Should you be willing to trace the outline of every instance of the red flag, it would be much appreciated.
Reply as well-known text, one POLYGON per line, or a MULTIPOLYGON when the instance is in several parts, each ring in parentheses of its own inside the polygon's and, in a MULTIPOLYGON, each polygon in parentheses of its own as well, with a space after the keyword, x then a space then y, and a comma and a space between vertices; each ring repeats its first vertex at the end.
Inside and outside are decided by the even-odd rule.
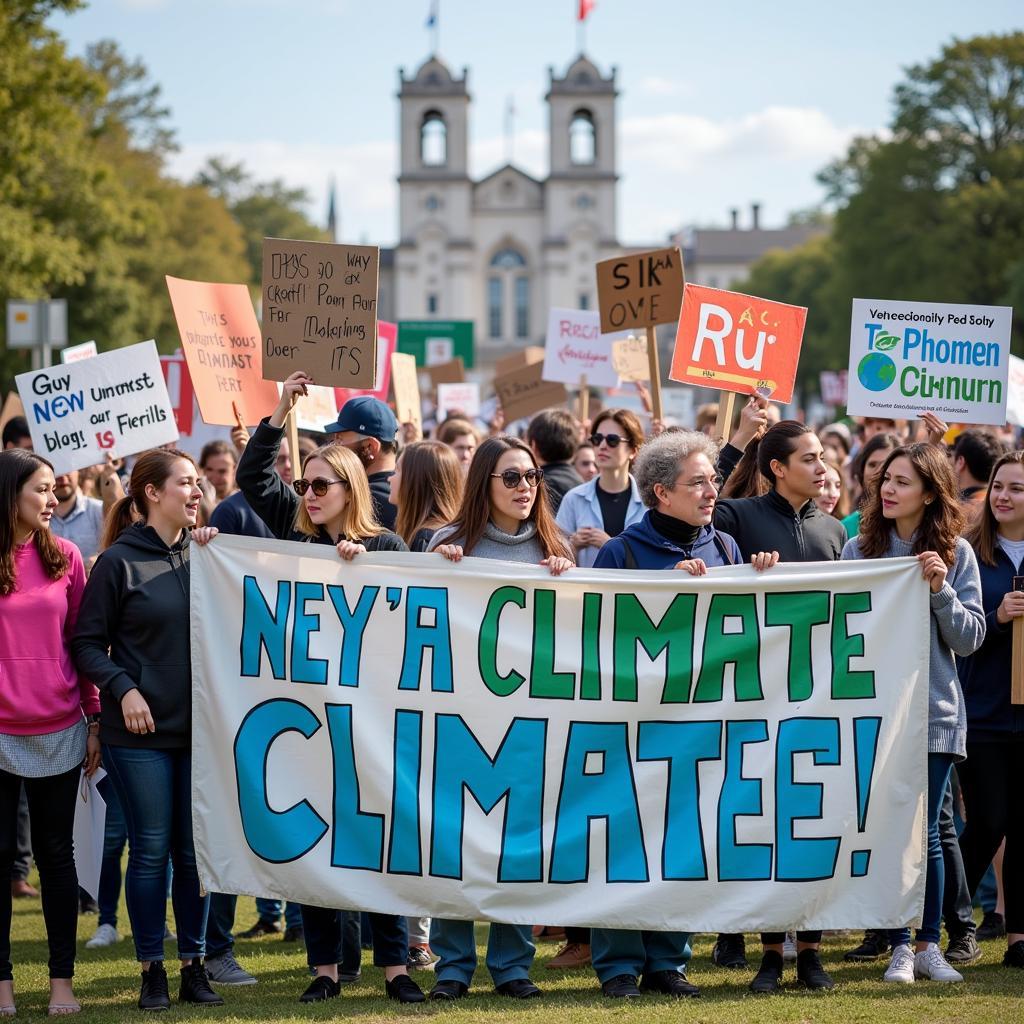
POLYGON ((579 0, 578 15, 578 21, 582 22, 586 19, 588 15, 596 7, 596 0, 579 0))

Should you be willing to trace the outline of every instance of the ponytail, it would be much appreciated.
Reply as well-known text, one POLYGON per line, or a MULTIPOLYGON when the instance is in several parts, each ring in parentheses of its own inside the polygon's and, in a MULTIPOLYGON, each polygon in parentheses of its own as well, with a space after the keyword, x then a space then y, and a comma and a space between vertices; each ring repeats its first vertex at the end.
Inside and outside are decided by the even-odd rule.
POLYGON ((130 496, 125 496, 118 500, 109 510, 106 517, 99 550, 105 550, 115 542, 121 534, 134 520, 134 514, 132 510, 134 505, 134 499, 130 496))

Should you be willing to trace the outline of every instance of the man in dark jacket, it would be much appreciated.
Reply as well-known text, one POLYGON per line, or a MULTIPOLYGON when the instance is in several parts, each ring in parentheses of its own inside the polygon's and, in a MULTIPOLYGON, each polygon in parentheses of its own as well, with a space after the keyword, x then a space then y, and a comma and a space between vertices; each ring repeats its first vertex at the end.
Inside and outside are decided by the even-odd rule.
POLYGON ((579 422, 566 409, 554 408, 541 411, 528 424, 526 439, 544 473, 544 486, 552 515, 557 514, 563 495, 584 482, 571 463, 581 438, 579 422))

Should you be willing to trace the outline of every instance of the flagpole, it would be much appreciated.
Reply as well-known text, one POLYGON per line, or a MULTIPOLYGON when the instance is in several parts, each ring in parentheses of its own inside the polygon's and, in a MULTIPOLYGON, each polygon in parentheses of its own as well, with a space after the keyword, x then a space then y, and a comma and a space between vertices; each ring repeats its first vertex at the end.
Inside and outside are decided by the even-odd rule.
POLYGON ((575 14, 576 24, 577 50, 581 56, 585 51, 585 19, 581 19, 579 16, 580 9, 579 0, 575 0, 573 5, 575 14))

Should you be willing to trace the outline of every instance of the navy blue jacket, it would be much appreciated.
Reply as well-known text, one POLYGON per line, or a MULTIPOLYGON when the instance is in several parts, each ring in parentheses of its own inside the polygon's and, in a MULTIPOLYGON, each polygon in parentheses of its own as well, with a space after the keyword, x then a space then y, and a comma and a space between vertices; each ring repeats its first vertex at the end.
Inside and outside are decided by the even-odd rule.
POLYGON ((659 570, 673 568, 678 561, 700 557, 708 567, 742 563, 743 559, 732 536, 716 531, 713 526, 702 527, 693 545, 688 549, 677 546, 652 527, 649 510, 641 520, 629 526, 618 536, 608 541, 598 553, 594 568, 629 568, 659 570), (628 565, 623 539, 628 543, 635 565, 628 565), (724 546, 731 559, 731 563, 723 556, 719 542, 724 546))
POLYGON ((1024 573, 1013 565, 1005 551, 996 545, 996 566, 988 566, 978 559, 987 629, 983 644, 973 655, 956 661, 965 701, 968 729, 968 742, 975 741, 989 742, 1007 740, 1024 735, 1024 706, 1015 706, 1010 703, 1011 680, 1012 625, 997 622, 996 612, 1005 594, 1012 589, 1012 577, 1024 573))
POLYGON ((211 516, 209 525, 217 528, 221 533, 269 539, 274 538, 274 534, 253 509, 242 492, 237 491, 219 503, 211 516))

